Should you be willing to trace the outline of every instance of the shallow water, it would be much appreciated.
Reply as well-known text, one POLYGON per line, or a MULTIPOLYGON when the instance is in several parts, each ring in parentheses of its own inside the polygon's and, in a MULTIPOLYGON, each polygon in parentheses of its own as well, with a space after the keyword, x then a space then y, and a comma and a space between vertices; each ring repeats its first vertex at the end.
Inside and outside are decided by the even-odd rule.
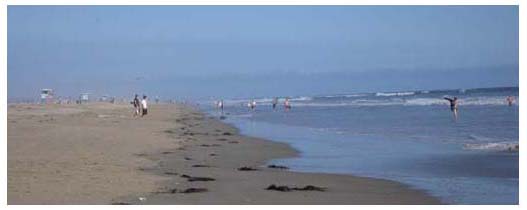
MULTIPOLYGON (((518 95, 517 88, 491 89, 413 92, 357 94, 307 97, 298 97, 293 100, 293 109, 286 112, 281 107, 273 111, 268 104, 268 99, 262 99, 256 109, 251 111, 235 102, 227 105, 225 111, 228 122, 234 124, 245 134, 288 143, 301 152, 299 157, 272 161, 273 163, 287 165, 294 171, 340 173, 395 180, 426 191, 438 197, 445 203, 458 204, 518 204, 518 153, 513 151, 518 143, 518 105, 506 106, 505 96, 509 95, 518 95), (459 120, 454 120, 448 106, 441 97, 455 94, 460 98, 459 120)), ((212 114, 219 114, 216 110, 209 109, 212 114)))

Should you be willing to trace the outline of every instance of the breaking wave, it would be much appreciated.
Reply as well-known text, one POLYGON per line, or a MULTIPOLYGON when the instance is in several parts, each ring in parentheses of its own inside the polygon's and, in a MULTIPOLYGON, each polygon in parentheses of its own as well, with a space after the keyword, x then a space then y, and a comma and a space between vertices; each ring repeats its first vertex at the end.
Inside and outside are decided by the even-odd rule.
POLYGON ((413 95, 416 93, 414 92, 396 92, 388 93, 378 92, 374 95, 379 96, 387 96, 385 97, 394 96, 408 96, 413 95))

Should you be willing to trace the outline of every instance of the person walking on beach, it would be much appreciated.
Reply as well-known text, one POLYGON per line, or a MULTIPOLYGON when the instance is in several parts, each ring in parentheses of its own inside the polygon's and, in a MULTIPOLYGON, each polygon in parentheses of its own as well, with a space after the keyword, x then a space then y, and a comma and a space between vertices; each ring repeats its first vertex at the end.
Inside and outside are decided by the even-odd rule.
POLYGON ((132 103, 134 107, 134 117, 138 116, 140 111, 140 103, 138 97, 138 96, 136 93, 135 96, 132 102, 132 103))
POLYGON ((508 96, 506 100, 507 100, 508 104, 508 106, 512 106, 512 105, 514 102, 515 98, 512 96, 508 96))
POLYGON ((458 108, 457 97, 454 97, 453 99, 446 97, 444 97, 444 99, 449 101, 450 105, 450 108, 454 115, 455 120, 459 119, 458 118, 458 108))
POLYGON ((147 102, 147 96, 145 95, 143 95, 143 99, 141 101, 142 114, 141 117, 143 117, 143 116, 148 114, 147 109, 148 109, 147 102))
POLYGON ((278 102, 278 98, 276 97, 275 97, 272 102, 272 107, 274 111, 276 108, 276 106, 278 102))

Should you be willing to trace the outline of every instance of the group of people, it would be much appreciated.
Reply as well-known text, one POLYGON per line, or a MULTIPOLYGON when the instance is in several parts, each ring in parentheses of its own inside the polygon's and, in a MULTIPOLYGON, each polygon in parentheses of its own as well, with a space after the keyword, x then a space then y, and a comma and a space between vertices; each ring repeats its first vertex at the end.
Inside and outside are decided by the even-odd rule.
MULTIPOLYGON (((215 101, 215 105, 223 114, 224 108, 224 104, 223 100, 217 100, 219 101, 215 101)), ((291 105, 290 100, 287 96, 284 100, 284 108, 286 111, 290 110, 292 106, 291 105)), ((254 100, 250 100, 252 101, 247 102, 247 107, 251 110, 255 110, 256 108, 257 102, 254 100)), ((279 99, 280 98, 276 97, 272 100, 272 109, 275 110, 276 110, 278 103, 279 99)), ((243 106, 244 106, 243 102, 242 105, 243 106)))
MULTIPOLYGON (((284 109, 287 111, 291 109, 291 105, 289 100, 290 99, 286 97, 284 101, 284 109)), ((250 110, 254 110, 256 107, 256 102, 257 101, 253 100, 249 102, 248 101, 247 105, 250 110)), ((279 100, 276 96, 272 101, 272 108, 274 111, 277 107, 278 101, 279 100)))
POLYGON ((131 104, 133 104, 134 108, 134 117, 140 116, 142 117, 148 114, 147 96, 145 94, 140 101, 137 94, 135 94, 135 96, 131 104))
MULTIPOLYGON (((451 98, 445 97, 444 98, 444 99, 449 101, 450 105, 450 108, 453 113, 454 117, 454 119, 458 120, 458 98, 456 97, 451 98)), ((512 106, 515 100, 516 99, 512 96, 508 96, 506 99, 508 106, 512 106)))

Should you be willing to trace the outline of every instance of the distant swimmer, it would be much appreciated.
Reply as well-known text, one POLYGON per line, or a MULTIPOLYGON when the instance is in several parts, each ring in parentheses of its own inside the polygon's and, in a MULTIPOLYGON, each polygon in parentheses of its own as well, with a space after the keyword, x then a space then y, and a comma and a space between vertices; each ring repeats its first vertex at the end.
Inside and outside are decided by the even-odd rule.
POLYGON ((278 99, 279 98, 275 97, 272 102, 272 106, 273 110, 276 109, 277 103, 278 103, 278 99))
POLYGON ((445 97, 444 98, 444 99, 449 101, 450 102, 450 106, 452 113, 453 111, 454 117, 457 121, 458 117, 458 108, 457 97, 454 97, 453 99, 445 97))
POLYGON ((512 106, 515 100, 516 99, 512 96, 508 96, 506 99, 508 103, 509 106, 512 106))
POLYGON ((291 109, 291 105, 289 101, 289 98, 286 98, 284 102, 284 107, 286 110, 286 111, 290 109, 291 109))

